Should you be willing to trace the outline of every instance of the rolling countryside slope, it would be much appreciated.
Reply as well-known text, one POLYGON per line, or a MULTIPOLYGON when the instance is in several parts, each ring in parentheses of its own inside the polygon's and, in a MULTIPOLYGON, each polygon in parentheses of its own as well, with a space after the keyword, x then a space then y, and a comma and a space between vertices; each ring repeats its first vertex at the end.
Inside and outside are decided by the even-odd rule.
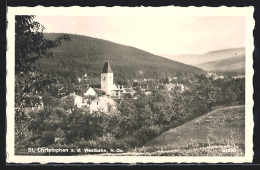
MULTIPOLYGON (((122 45, 108 41, 79 35, 70 35, 72 42, 65 42, 59 47, 49 51, 55 55, 55 57, 46 59, 46 57, 37 62, 38 66, 49 72, 61 77, 72 79, 77 76, 80 76, 87 73, 89 77, 95 78, 99 81, 100 74, 104 61, 109 61, 113 71, 114 71, 116 79, 146 78, 159 78, 166 75, 177 76, 187 76, 204 72, 204 70, 178 62, 155 55, 136 48, 122 45)), ((53 39, 62 34, 46 33, 43 35, 48 39, 53 39)))

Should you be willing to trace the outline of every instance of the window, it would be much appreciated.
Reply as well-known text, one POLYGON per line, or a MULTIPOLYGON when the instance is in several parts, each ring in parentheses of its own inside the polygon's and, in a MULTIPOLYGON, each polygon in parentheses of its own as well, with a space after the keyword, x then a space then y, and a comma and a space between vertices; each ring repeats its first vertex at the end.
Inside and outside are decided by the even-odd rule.
POLYGON ((105 80, 105 76, 103 76, 103 80, 105 80))
POLYGON ((110 78, 111 80, 111 75, 110 78))

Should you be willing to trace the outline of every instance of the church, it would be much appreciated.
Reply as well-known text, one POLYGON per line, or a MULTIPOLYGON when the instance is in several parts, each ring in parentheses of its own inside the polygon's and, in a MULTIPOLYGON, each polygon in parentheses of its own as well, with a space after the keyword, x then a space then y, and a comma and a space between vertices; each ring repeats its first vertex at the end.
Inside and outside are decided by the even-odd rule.
POLYGON ((121 97, 123 93, 128 93, 123 86, 124 85, 115 85, 113 81, 113 72, 110 66, 109 62, 105 62, 101 73, 101 90, 105 92, 108 96, 113 96, 115 98, 119 98, 121 97))
MULTIPOLYGON (((114 79, 113 72, 110 66, 109 62, 105 62, 103 68, 101 72, 101 91, 105 92, 105 95, 101 96, 98 97, 89 104, 87 104, 87 100, 86 102, 83 97, 85 97, 75 95, 74 98, 74 103, 77 107, 82 108, 80 107, 84 106, 90 109, 90 113, 94 113, 92 112, 95 111, 110 112, 112 108, 112 110, 116 110, 116 107, 117 103, 113 100, 116 99, 120 99, 124 93, 131 93, 132 95, 132 92, 127 91, 127 87, 126 89, 121 85, 117 85, 117 87, 114 83, 114 79)), ((93 94, 91 93, 96 94, 91 89, 93 88, 88 88, 92 91, 88 91, 84 94, 88 95, 93 94)))
POLYGON ((103 68, 102 72, 101 73, 101 90, 104 91, 107 95, 111 95, 111 94, 114 89, 113 76, 113 72, 110 66, 109 62, 105 62, 103 68))
POLYGON ((118 89, 117 88, 114 84, 113 81, 113 72, 110 66, 109 62, 105 62, 101 73, 101 91, 103 91, 107 94, 106 95, 101 96, 94 100, 90 105, 90 113, 92 113, 94 111, 101 111, 106 113, 111 111, 111 109, 114 110, 116 109, 116 102, 110 97, 113 96, 114 96, 114 91, 118 89))

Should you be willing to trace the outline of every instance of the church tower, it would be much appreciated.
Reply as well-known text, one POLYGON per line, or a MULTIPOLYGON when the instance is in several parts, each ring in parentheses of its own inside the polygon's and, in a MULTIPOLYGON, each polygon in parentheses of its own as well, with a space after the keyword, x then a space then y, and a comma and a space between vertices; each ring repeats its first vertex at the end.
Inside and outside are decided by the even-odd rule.
POLYGON ((109 62, 105 62, 103 69, 101 73, 101 90, 106 92, 106 94, 110 95, 113 89, 113 72, 110 66, 109 62))

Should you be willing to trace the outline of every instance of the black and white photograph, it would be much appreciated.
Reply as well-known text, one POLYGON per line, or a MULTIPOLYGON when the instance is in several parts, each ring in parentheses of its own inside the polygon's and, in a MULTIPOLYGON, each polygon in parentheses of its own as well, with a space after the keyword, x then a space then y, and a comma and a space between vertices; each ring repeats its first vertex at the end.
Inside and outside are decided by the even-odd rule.
POLYGON ((248 162, 252 160, 253 148, 252 141, 253 129, 252 100, 253 88, 252 84, 253 66, 253 12, 252 8, 231 8, 226 7, 210 8, 205 7, 193 8, 160 7, 156 8, 141 7, 135 8, 77 7, 61 8, 33 7, 9 8, 7 36, 8 40, 7 63, 7 152, 10 162, 32 162, 36 160, 46 162, 111 162, 170 162, 248 162))

